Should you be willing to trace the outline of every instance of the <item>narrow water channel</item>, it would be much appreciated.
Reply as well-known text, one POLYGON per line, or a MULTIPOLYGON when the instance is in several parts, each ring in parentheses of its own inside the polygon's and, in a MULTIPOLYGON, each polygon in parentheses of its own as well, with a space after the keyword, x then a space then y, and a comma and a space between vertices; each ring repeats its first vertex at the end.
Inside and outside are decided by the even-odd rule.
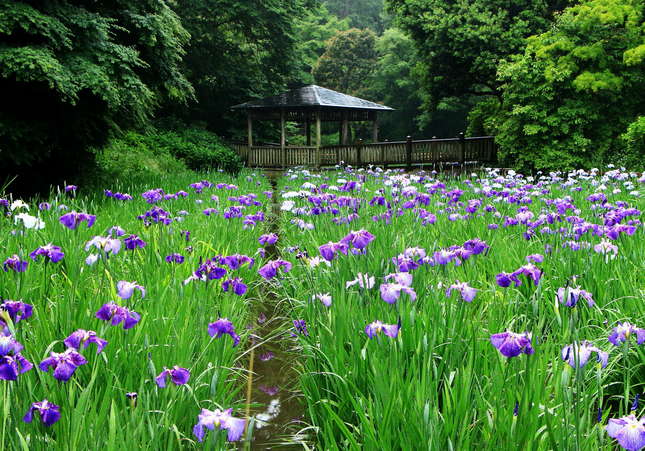
MULTIPOLYGON (((297 355, 289 331, 291 323, 287 304, 280 301, 271 290, 269 284, 265 283, 260 288, 259 300, 253 305, 252 310, 255 319, 253 332, 257 346, 253 351, 249 369, 252 365, 252 380, 249 387, 252 423, 252 439, 245 449, 258 450, 290 450, 303 449, 302 443, 306 440, 297 432, 306 427, 303 423, 304 408, 298 388, 298 375, 294 365, 297 355)), ((276 233, 280 237, 280 201, 276 182, 281 173, 266 171, 273 189, 271 215, 268 219, 269 229, 266 233, 276 233)), ((266 246, 267 258, 274 259, 279 258, 279 249, 274 245, 266 246)))

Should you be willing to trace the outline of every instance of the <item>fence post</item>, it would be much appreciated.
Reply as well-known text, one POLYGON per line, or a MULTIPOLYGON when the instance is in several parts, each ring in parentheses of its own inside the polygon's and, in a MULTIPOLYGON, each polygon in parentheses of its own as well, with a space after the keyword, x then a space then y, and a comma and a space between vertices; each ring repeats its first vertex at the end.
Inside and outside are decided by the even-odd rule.
POLYGON ((362 139, 359 139, 357 144, 356 151, 356 166, 359 167, 361 166, 361 151, 363 143, 362 139))
POLYGON ((410 135, 409 134, 406 138, 406 162, 407 170, 411 170, 412 168, 412 139, 410 135))
POLYGON ((465 163, 465 137, 464 132, 460 132, 458 136, 459 140, 460 147, 458 148, 460 149, 459 154, 459 162, 462 167, 465 163))

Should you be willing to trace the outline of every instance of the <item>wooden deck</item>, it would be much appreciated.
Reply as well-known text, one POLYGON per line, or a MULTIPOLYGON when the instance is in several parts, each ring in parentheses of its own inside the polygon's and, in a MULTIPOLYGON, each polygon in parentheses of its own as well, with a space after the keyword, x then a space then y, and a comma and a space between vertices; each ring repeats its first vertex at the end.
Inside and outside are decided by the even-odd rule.
POLYGON ((320 167, 334 166, 340 163, 355 166, 403 166, 412 167, 451 163, 462 164, 493 164, 497 162, 497 148, 492 136, 479 137, 417 140, 350 145, 317 147, 313 146, 288 146, 283 148, 276 146, 258 146, 232 145, 248 167, 269 168, 283 168, 297 166, 320 167))

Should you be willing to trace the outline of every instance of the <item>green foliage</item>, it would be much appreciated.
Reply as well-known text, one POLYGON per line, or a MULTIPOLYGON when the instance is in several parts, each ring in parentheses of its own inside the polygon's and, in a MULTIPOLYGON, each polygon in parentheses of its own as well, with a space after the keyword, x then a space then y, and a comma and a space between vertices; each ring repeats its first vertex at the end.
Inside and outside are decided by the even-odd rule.
POLYGON ((323 0, 323 4, 328 8, 331 13, 342 19, 349 19, 351 26, 359 29, 369 28, 377 32, 381 33, 390 21, 384 11, 384 0, 323 0))
POLYGON ((550 169, 554 168, 569 169, 599 165, 604 162, 612 162, 618 154, 627 161, 636 162, 642 158, 643 145, 639 141, 639 132, 642 128, 641 121, 636 119, 645 107, 645 100, 642 94, 645 83, 645 67, 641 51, 645 38, 645 31, 642 25, 645 6, 641 0, 589 0, 567 9, 559 16, 552 30, 529 39, 526 52, 500 67, 500 79, 504 84, 504 107, 497 134, 503 157, 507 162, 525 170, 536 168, 550 169))
POLYGON ((349 27, 349 19, 340 19, 335 15, 331 15, 323 3, 318 8, 309 12, 301 20, 297 21, 295 30, 298 47, 298 63, 301 68, 301 72, 298 76, 303 83, 314 83, 312 72, 318 60, 325 51, 327 41, 341 31, 346 31, 349 27))
POLYGON ((447 2, 443 0, 388 0, 388 8, 395 16, 396 21, 415 41, 423 67, 423 87, 429 109, 435 109, 444 98, 477 95, 500 95, 500 84, 496 77, 498 63, 508 56, 523 51, 526 37, 545 30, 549 27, 554 12, 566 5, 567 0, 479 0, 456 2, 447 2))
POLYGON ((243 129, 238 118, 230 113, 230 107, 256 97, 262 97, 275 94, 285 88, 288 82, 293 81, 298 71, 295 26, 313 2, 309 0, 255 1, 251 2, 235 0, 175 0, 175 10, 192 38, 187 49, 184 65, 188 78, 195 87, 197 102, 187 109, 175 104, 168 105, 166 112, 180 115, 189 120, 206 122, 210 129, 220 134, 230 134, 243 129))
POLYGON ((366 89, 365 82, 372 74, 377 58, 375 46, 377 36, 370 30, 352 29, 340 32, 328 41, 326 50, 319 59, 313 73, 315 80, 319 85, 348 94, 360 97, 366 89))
POLYGON ((618 151, 617 159, 617 163, 629 168, 644 170, 645 166, 643 159, 643 155, 645 155, 645 116, 639 116, 636 120, 629 125, 626 132, 621 137, 624 147, 618 151))
POLYGON ((147 136, 134 132, 128 132, 122 137, 110 140, 106 146, 99 150, 95 150, 97 172, 91 175, 98 185, 114 180, 128 181, 133 180, 144 180, 148 178, 187 172, 186 164, 179 160, 166 148, 153 146, 154 140, 147 136))
POLYGON ((68 172, 78 167, 73 162, 87 158, 86 147, 93 145, 101 145, 113 131, 145 124, 160 101, 186 102, 192 95, 192 88, 180 69, 185 46, 189 38, 175 13, 162 1, 83 2, 44 0, 39 2, 0 0, 0 91, 4 93, 0 109, 0 151, 9 171, 16 171, 35 164, 68 172))

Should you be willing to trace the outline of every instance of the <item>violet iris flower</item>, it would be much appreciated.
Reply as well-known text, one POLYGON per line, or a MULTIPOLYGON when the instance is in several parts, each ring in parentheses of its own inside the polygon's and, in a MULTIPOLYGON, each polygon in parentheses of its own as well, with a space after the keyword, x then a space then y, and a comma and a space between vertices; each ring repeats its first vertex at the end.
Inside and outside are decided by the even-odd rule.
POLYGON ((585 366, 591 356, 592 352, 597 353, 597 361, 601 364, 601 368, 605 368, 608 362, 608 353, 603 351, 587 341, 582 341, 579 345, 576 343, 566 346, 562 349, 561 354, 562 360, 568 363, 572 368, 576 368, 576 364, 580 368, 585 366))
POLYGON ((42 210, 47 211, 51 209, 51 204, 47 202, 41 202, 38 206, 39 210, 44 211, 42 210))
POLYGON ((39 413, 42 422, 45 426, 50 427, 60 419, 60 407, 50 402, 46 399, 42 400, 44 401, 32 403, 31 406, 23 418, 23 421, 27 423, 31 423, 33 419, 33 412, 35 411, 39 413))
POLYGON ((531 341, 531 334, 527 332, 521 333, 516 333, 509 331, 501 333, 490 335, 491 343, 501 354, 508 358, 515 357, 523 353, 529 355, 533 354, 534 352, 531 341))
POLYGON ((8 353, 5 355, 0 355, 0 380, 16 380, 19 375, 24 373, 33 368, 32 363, 18 353, 11 355, 8 353))
POLYGON ((357 285, 363 289, 372 289, 375 285, 375 278, 366 273, 357 273, 357 278, 351 281, 346 281, 346 289, 352 286, 357 285))
POLYGON ((63 343, 69 348, 73 348, 80 351, 82 345, 85 349, 92 343, 96 344, 97 348, 97 354, 103 351, 103 350, 108 343, 106 340, 102 339, 97 336, 96 332, 78 329, 66 338, 63 343))
POLYGON ((271 360, 275 357, 274 353, 269 351, 269 352, 264 353, 259 355, 259 359, 262 361, 267 361, 271 360))
POLYGON ((616 439, 621 447, 629 451, 638 451, 645 448, 645 417, 642 417, 640 420, 636 418, 634 414, 633 414, 617 419, 610 419, 605 429, 610 437, 616 439))
POLYGON ((395 338, 398 336, 401 326, 400 319, 397 324, 385 324, 378 320, 377 320, 365 326, 365 332, 370 339, 374 338, 381 332, 387 336, 391 338, 395 338))
POLYGON ((134 250, 137 248, 143 248, 145 247, 147 243, 136 235, 132 234, 128 236, 130 237, 125 238, 124 241, 127 250, 134 250))
POLYGON ((85 213, 80 213, 73 211, 62 215, 59 219, 60 223, 66 227, 71 230, 75 230, 82 222, 86 222, 88 228, 92 227, 96 220, 96 216, 85 213))
POLYGON ((169 369, 165 367, 163 371, 157 376, 155 380, 157 384, 160 388, 165 388, 167 379, 169 376, 175 385, 184 385, 189 381, 190 377, 190 371, 184 368, 178 366, 174 366, 169 369))
POLYGON ((222 337, 224 335, 229 335, 233 340, 233 347, 237 346, 240 341, 240 337, 235 333, 235 329, 231 321, 226 318, 219 318, 218 320, 208 325, 208 332, 211 337, 218 338, 222 337))
POLYGON ((16 254, 12 255, 14 256, 8 258, 4 261, 2 266, 5 273, 11 269, 15 272, 25 272, 28 266, 28 261, 24 261, 20 259, 20 257, 16 254))
POLYGON ((236 278, 229 279, 225 280, 222 284, 222 288, 226 293, 232 288, 232 290, 236 295, 241 296, 245 294, 247 290, 247 285, 243 283, 241 278, 236 277, 236 278))
POLYGON ((528 263, 542 263, 544 260, 544 256, 540 254, 531 254, 525 257, 528 263))
POLYGON ((586 300, 589 307, 591 307, 595 305, 594 301, 591 294, 587 291, 583 290, 579 287, 575 288, 566 287, 560 287, 557 292, 556 297, 559 303, 567 306, 568 307, 574 307, 580 299, 586 300))
POLYGON ((2 319, 2 312, 5 311, 9 316, 14 323, 17 323, 32 316, 33 310, 33 306, 27 303, 19 301, 5 300, 0 306, 0 323, 2 319))
POLYGON ((267 280, 271 279, 277 275, 277 272, 280 267, 284 267, 284 271, 285 273, 290 271, 293 265, 289 262, 284 260, 279 259, 270 261, 258 270, 258 272, 261 276, 267 280))
POLYGON ((42 256, 49 259, 51 262, 56 263, 62 260, 64 256, 64 254, 59 246, 55 246, 51 243, 40 247, 35 250, 29 254, 30 258, 35 261, 37 260, 38 256, 42 256))
POLYGON ((64 190, 65 190, 66 193, 71 193, 69 192, 75 193, 75 191, 79 188, 75 185, 70 185, 72 184, 65 186, 64 190))
POLYGON ((167 263, 171 263, 182 264, 185 260, 183 255, 176 253, 168 255, 164 258, 167 263))
POLYGON ((305 336, 309 336, 305 320, 293 320, 293 324, 296 331, 297 332, 305 336))
POLYGON ((366 230, 362 229, 358 231, 351 231, 349 234, 342 238, 340 242, 348 245, 351 244, 355 248, 361 250, 365 249, 375 238, 375 236, 366 230))
POLYGON ((205 434, 204 428, 211 430, 218 428, 222 430, 227 430, 227 440, 232 442, 237 441, 241 438, 245 428, 246 420, 237 418, 231 416, 232 409, 228 409, 224 411, 217 409, 213 411, 203 408, 198 416, 198 423, 193 427, 193 432, 199 442, 202 442, 205 434))
POLYGON ((265 245, 271 245, 275 244, 278 240, 279 239, 277 234, 273 233, 268 233, 270 234, 264 234, 260 236, 258 240, 260 244, 265 245))
POLYGON ((254 263, 254 259, 246 255, 236 254, 235 255, 227 256, 221 259, 221 264, 228 266, 230 270, 234 270, 238 269, 246 263, 250 269, 254 263))
POLYGON ((457 280, 455 284, 453 284, 447 289, 446 294, 447 298, 451 296, 453 290, 459 291, 463 300, 466 302, 472 302, 477 293, 477 289, 471 287, 465 282, 461 283, 457 280))
POLYGON ((53 375, 57 380, 64 382, 68 381, 72 376, 77 368, 82 365, 87 363, 87 360, 73 348, 69 348, 62 353, 51 352, 49 357, 43 360, 39 365, 39 369, 47 373, 52 366, 54 368, 53 375))
POLYGON ((126 330, 132 328, 139 322, 141 317, 138 313, 131 311, 112 302, 103 305, 97 312, 95 316, 100 319, 106 321, 111 321, 112 326, 115 326, 123 322, 123 329, 126 330))
POLYGON ((321 255, 324 259, 328 261, 332 261, 336 256, 338 252, 343 253, 341 254, 347 255, 349 246, 345 243, 341 242, 335 243, 330 241, 326 244, 319 246, 319 251, 321 255))
POLYGON ((137 283, 138 282, 118 281, 117 286, 118 296, 123 299, 126 300, 131 298, 135 290, 139 291, 142 299, 145 298, 146 293, 145 288, 137 283))
POLYGON ((10 335, 0 335, 0 358, 9 355, 14 355, 19 354, 22 349, 23 349, 23 345, 17 341, 16 341, 14 337, 10 335))
POLYGON ((386 283, 380 285, 380 291, 381 297, 384 301, 388 303, 393 304, 399 299, 402 293, 406 293, 409 297, 410 301, 415 301, 417 296, 413 288, 399 283, 386 283))
POLYGON ((396 283, 408 286, 412 286, 413 277, 411 273, 407 272, 400 272, 396 273, 392 273, 385 276, 383 279, 387 281, 393 279, 396 283))
POLYGON ((628 322, 618 323, 618 324, 612 331, 612 332, 608 338, 609 341, 616 346, 620 346, 620 345, 628 340, 630 336, 635 334, 637 338, 637 344, 641 345, 645 343, 645 329, 639 328, 633 325, 628 322))

